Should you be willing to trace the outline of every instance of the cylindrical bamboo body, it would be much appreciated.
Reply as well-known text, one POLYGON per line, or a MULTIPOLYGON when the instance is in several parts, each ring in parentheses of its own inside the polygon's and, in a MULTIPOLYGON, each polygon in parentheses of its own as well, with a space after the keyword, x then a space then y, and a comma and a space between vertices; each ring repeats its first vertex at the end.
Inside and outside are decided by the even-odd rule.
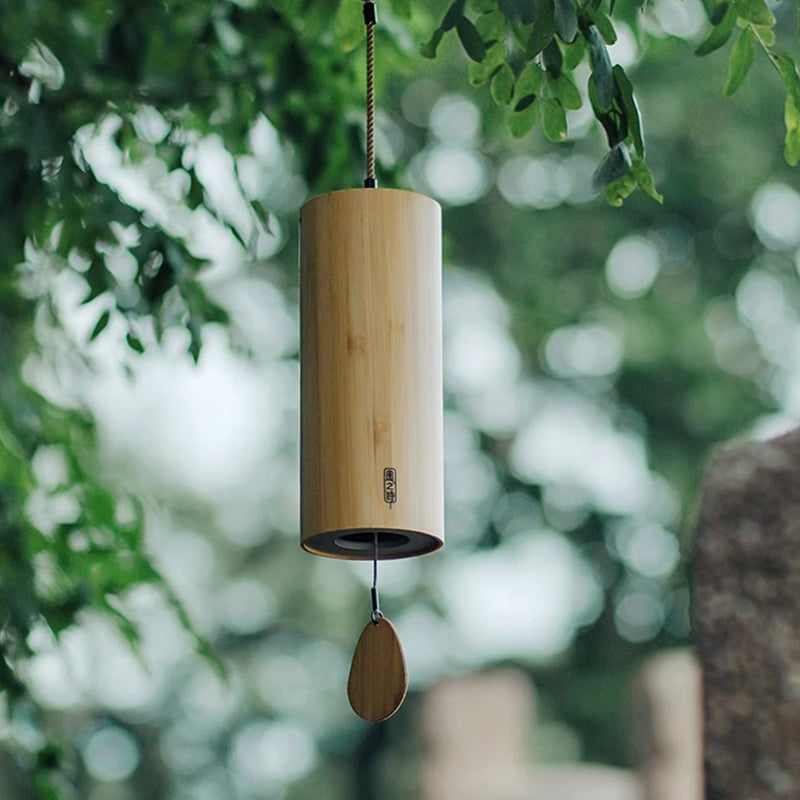
POLYGON ((444 544, 441 320, 441 214, 439 205, 428 197, 405 191, 372 188, 337 191, 309 200, 301 210, 300 276, 301 298, 301 543, 310 553, 350 559, 371 559, 376 551, 379 559, 399 558, 430 552, 444 544))

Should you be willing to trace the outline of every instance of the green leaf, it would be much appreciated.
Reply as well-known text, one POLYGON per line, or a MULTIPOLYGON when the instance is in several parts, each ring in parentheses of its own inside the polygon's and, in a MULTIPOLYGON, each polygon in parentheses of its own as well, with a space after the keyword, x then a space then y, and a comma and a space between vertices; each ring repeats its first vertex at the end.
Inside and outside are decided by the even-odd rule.
POLYGON ((94 341, 107 326, 110 320, 110 312, 107 310, 101 314, 90 335, 89 341, 94 341))
MULTIPOLYGON (((709 20, 713 26, 718 26, 732 7, 729 2, 714 2, 711 6, 706 8, 709 20)), ((708 7, 708 0, 707 0, 706 4, 708 7)))
POLYGON ((563 47, 564 63, 565 70, 570 71, 574 71, 577 66, 582 62, 586 52, 584 39, 581 37, 577 37, 572 43, 567 44, 563 47))
POLYGON ((613 68, 613 74, 626 117, 628 132, 632 138, 636 152, 640 158, 644 158, 644 144, 640 116, 633 92, 633 86, 622 66, 616 64, 613 68))
POLYGON ((458 36, 466 53, 471 60, 478 62, 484 61, 487 51, 483 41, 474 24, 467 17, 462 17, 458 22, 456 27, 458 36))
POLYGON ((497 3, 493 0, 470 0, 470 6, 476 13, 487 14, 497 10, 497 3))
POLYGON ((567 126, 566 113, 564 107, 558 99, 554 97, 549 97, 545 102, 543 112, 543 128, 545 135, 550 142, 560 142, 567 138, 567 126))
POLYGON ((510 21, 526 25, 532 23, 535 14, 534 7, 534 3, 529 0, 497 0, 498 5, 503 12, 510 21))
POLYGON ((753 62, 755 50, 755 39, 748 27, 741 31, 731 52, 729 63, 729 69, 727 82, 724 92, 726 96, 732 95, 742 84, 753 62))
POLYGON ((490 13, 481 15, 475 22, 475 26, 483 41, 487 47, 499 40, 504 38, 506 34, 506 18, 500 11, 494 11, 490 13))
POLYGON ((774 46, 776 42, 776 35, 774 27, 767 26, 753 25, 752 27, 753 31, 757 38, 757 39, 762 46, 769 47, 774 46))
POLYGON ((564 72, 557 78, 553 78, 547 74, 547 83, 552 94, 560 101, 564 108, 574 110, 581 108, 583 100, 579 90, 571 77, 564 72))
POLYGON ((590 7, 586 9, 586 13, 600 33, 607 45, 612 45, 616 43, 617 39, 617 35, 612 22, 606 14, 598 8, 592 8, 590 7))
POLYGON ((608 203, 613 206, 618 207, 622 206, 624 199, 631 195, 637 186, 636 180, 632 174, 628 174, 621 177, 607 186, 606 185, 604 193, 608 203))
POLYGON ((493 98, 498 105, 507 105, 511 101, 514 89, 514 77, 513 72, 507 64, 503 64, 498 72, 494 75, 491 85, 491 93, 493 98))
POLYGON ((100 486, 89 484, 84 488, 81 502, 85 519, 95 528, 113 528, 115 524, 115 502, 113 496, 100 486))
POLYGON ((527 95, 518 101, 514 106, 514 111, 519 112, 523 111, 533 104, 537 99, 535 95, 527 95))
POLYGON ((771 27, 775 25, 776 19, 764 0, 733 0, 734 6, 739 17, 756 25, 761 25, 771 27))
POLYGON ((732 33, 736 23, 737 15, 732 5, 727 5, 727 9, 722 18, 711 30, 702 43, 696 48, 695 53, 700 56, 706 55, 722 47, 729 39, 732 33))
POLYGON ((191 319, 186 322, 186 328, 190 335, 190 341, 188 351, 192 357, 194 362, 197 363, 202 349, 202 335, 201 326, 191 319))
POLYGON ((133 350, 138 353, 143 353, 145 349, 143 344, 140 339, 131 332, 126 335, 126 341, 129 347, 133 350))
POLYGON ((438 30, 443 33, 455 27, 463 16, 466 4, 466 0, 455 0, 448 9, 440 25, 438 30))
MULTIPOLYGON (((631 174, 631 160, 626 145, 618 142, 603 158, 592 176, 592 187, 597 191, 612 184, 627 175, 631 174)), ((633 178, 635 187, 636 182, 633 178)))
POLYGON ((364 27, 363 16, 353 3, 341 2, 334 17, 333 29, 334 33, 334 39, 343 52, 350 52, 356 48, 364 37, 364 27))
POLYGON ((613 103, 616 91, 611 62, 605 43, 595 25, 589 25, 584 33, 589 45, 589 52, 597 98, 597 106, 601 111, 606 112, 610 109, 613 103))
POLYGON ((514 42, 523 54, 526 52, 533 29, 532 23, 529 25, 509 24, 508 30, 514 42))
POLYGON ((553 37, 542 53, 542 58, 545 69, 550 76, 556 78, 561 75, 563 67, 563 56, 557 41, 553 37))
POLYGON ((537 0, 536 7, 536 15, 533 24, 533 28, 525 50, 526 59, 531 60, 545 49, 551 41, 555 33, 554 8, 553 0, 537 0))
POLYGON ((587 81, 589 99, 596 118, 600 123, 605 131, 610 149, 625 140, 628 135, 627 117, 620 113, 618 109, 613 108, 605 112, 598 106, 597 92, 594 75, 592 73, 587 81))
POLYGON ((785 107, 785 121, 786 133, 784 155, 787 162, 792 166, 796 166, 800 160, 800 108, 792 95, 790 93, 787 97, 785 107))
POLYGON ((787 92, 794 100, 795 105, 800 107, 800 77, 798 74, 796 63, 792 57, 782 53, 769 53, 770 59, 780 74, 785 86, 787 92))
POLYGON ((539 119, 541 104, 535 96, 531 96, 520 101, 520 108, 512 114, 509 120, 509 131, 515 138, 520 138, 526 135, 537 123, 539 119))
POLYGON ((574 0, 554 0, 554 14, 555 30, 563 41, 567 43, 574 41, 577 34, 578 26, 576 10, 574 0))
POLYGON ((482 62, 478 62, 470 61, 468 68, 468 75, 469 81, 472 86, 478 86, 482 85, 493 76, 502 66, 506 62, 507 52, 505 41, 499 41, 487 49, 486 55, 482 62))
POLYGON ((663 197, 656 189, 654 181, 649 169, 642 158, 633 157, 631 167, 632 173, 638 184, 647 195, 658 202, 659 204, 663 204, 663 197))
POLYGON ((518 77, 515 86, 512 101, 512 105, 517 111, 520 103, 525 99, 529 97, 535 97, 540 91, 545 73, 536 63, 529 63, 523 70, 518 77))
POLYGON ((433 33, 429 41, 421 45, 420 49, 420 53, 424 58, 435 59, 438 46, 442 39, 443 35, 441 29, 436 29, 433 33))

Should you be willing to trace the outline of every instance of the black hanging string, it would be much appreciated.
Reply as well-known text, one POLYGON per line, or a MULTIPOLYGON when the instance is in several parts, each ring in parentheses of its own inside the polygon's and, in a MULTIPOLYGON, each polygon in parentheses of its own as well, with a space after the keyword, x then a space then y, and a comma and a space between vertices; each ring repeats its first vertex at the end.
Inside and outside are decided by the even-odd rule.
POLYGON ((367 113, 366 170, 367 175, 364 181, 364 186, 368 188, 377 188, 377 182, 375 175, 374 131, 375 127, 375 56, 374 52, 375 44, 374 29, 377 23, 377 17, 375 3, 370 0, 363 0, 363 7, 364 21, 366 28, 366 54, 367 86, 366 109, 367 113))
POLYGON ((373 580, 371 590, 372 610, 371 619, 376 624, 384 617, 380 610, 379 603, 377 584, 378 545, 378 532, 374 530, 373 549, 373 580))

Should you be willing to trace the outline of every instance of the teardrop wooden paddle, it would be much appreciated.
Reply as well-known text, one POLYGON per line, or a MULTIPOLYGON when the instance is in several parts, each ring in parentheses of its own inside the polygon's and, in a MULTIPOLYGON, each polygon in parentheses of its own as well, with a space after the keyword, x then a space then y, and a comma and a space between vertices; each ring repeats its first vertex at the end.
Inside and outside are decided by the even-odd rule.
POLYGON ((397 711, 406 696, 408 685, 408 678, 404 655, 395 629, 386 618, 381 617, 376 621, 370 621, 363 630, 354 653, 347 686, 348 699, 355 713, 367 721, 376 722, 388 719, 397 711))

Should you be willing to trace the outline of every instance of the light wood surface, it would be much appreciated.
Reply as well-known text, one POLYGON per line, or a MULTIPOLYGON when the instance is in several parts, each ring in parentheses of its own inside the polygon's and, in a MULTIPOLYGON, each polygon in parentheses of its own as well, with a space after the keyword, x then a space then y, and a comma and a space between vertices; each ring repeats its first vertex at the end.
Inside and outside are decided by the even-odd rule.
POLYGON ((307 202, 301 212, 301 534, 303 547, 314 553, 344 558, 372 559, 374 531, 379 533, 378 558, 395 558, 438 550, 444 538, 443 509, 441 324, 441 217, 438 203, 420 194, 389 189, 355 189, 329 193, 307 202))
POLYGON ((348 698, 354 711, 365 720, 375 722, 387 719, 397 711, 405 698, 408 686, 408 679, 404 655, 395 629, 387 619, 382 618, 375 622, 370 621, 361 633, 353 658, 347 688, 348 698))

